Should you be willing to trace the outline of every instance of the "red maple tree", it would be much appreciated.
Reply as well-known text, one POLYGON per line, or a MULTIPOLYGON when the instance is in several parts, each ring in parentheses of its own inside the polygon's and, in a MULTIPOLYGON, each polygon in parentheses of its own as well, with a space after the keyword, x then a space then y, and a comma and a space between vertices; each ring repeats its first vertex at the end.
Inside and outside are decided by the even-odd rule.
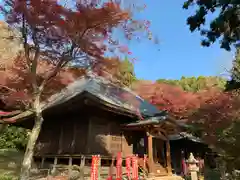
POLYGON ((226 160, 230 160, 230 164, 238 168, 240 167, 239 154, 240 147, 239 138, 240 138, 239 134, 240 120, 239 122, 240 108, 239 110, 240 104, 239 93, 234 91, 230 92, 223 92, 217 89, 213 89, 199 94, 202 98, 201 104, 200 108, 189 117, 190 122, 195 126, 195 132, 209 144, 213 145, 220 153, 226 157, 226 160))
POLYGON ((41 105, 41 101, 78 77, 84 74, 86 69, 90 68, 96 70, 103 61, 105 51, 111 47, 119 46, 116 40, 114 41, 112 36, 114 28, 122 28, 127 37, 134 36, 133 32, 137 29, 136 22, 131 19, 129 13, 121 8, 119 3, 112 1, 99 4, 95 0, 89 1, 78 1, 74 4, 74 8, 69 8, 70 4, 59 4, 57 0, 4 0, 4 6, 0 9, 5 13, 6 21, 10 27, 18 29, 23 40, 23 52, 15 59, 11 63, 7 62, 0 62, 7 65, 1 72, 2 77, 1 82, 1 99, 8 104, 13 105, 21 113, 15 116, 15 120, 21 116, 25 116, 33 112, 35 115, 35 123, 30 136, 24 157, 20 179, 27 179, 31 165, 35 143, 39 135, 43 121, 41 105))
POLYGON ((238 96, 237 96, 232 92, 224 92, 220 90, 216 89, 213 88, 206 91, 201 92, 197 94, 199 96, 200 102, 200 107, 193 113, 189 117, 189 119, 191 123, 195 123, 204 128, 204 136, 208 136, 207 140, 212 140, 211 135, 213 138, 215 131, 216 133, 219 129, 227 127, 231 124, 233 119, 234 119, 238 116, 239 110, 240 100, 238 96))
POLYGON ((163 83, 151 82, 143 81, 139 81, 134 85, 133 89, 143 98, 147 100, 151 103, 156 106, 161 110, 166 110, 173 116, 179 119, 183 119, 187 117, 191 112, 198 108, 200 104, 199 97, 195 94, 190 92, 186 92, 184 91, 179 87, 163 83))
POLYGON ((217 151, 221 153, 225 159, 232 168, 239 169, 240 165, 239 157, 240 145, 240 132, 239 134, 240 122, 239 118, 240 112, 240 105, 239 92, 224 92, 217 88, 211 88, 194 93, 185 92, 179 87, 166 84, 140 81, 135 85, 134 89, 139 95, 148 100, 155 105, 161 110, 167 110, 171 115, 175 116, 176 120, 181 119, 185 119, 187 124, 191 125, 189 130, 196 135, 202 138, 206 142, 214 147, 217 151))

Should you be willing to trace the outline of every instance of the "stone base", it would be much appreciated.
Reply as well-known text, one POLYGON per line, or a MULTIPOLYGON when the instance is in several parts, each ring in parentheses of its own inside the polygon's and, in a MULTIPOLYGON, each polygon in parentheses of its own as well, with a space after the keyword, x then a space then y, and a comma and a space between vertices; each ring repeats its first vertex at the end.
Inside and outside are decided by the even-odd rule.
POLYGON ((148 173, 148 178, 154 178, 155 176, 155 174, 153 173, 148 173))
POLYGON ((170 176, 166 176, 158 177, 150 177, 146 179, 148 180, 184 180, 182 177, 174 175, 170 176))

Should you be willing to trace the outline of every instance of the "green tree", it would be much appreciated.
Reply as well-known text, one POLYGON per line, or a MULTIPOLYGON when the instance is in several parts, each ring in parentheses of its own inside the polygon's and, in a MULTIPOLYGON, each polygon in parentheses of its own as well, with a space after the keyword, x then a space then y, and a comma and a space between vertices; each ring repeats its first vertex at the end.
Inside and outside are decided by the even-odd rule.
POLYGON ((224 89, 225 87, 226 82, 223 78, 211 76, 204 77, 206 76, 192 77, 184 77, 184 76, 179 80, 170 80, 160 79, 156 81, 159 83, 164 83, 179 86, 185 91, 190 92, 196 92, 214 87, 221 88, 219 89, 224 89))
POLYGON ((127 57, 125 57, 125 59, 121 62, 120 66, 119 75, 119 79, 122 83, 123 85, 128 86, 128 87, 132 85, 133 82, 137 80, 134 70, 134 66, 132 62, 131 63, 127 57))
POLYGON ((12 126, 8 126, 1 132, 0 141, 0 149, 6 149, 10 148, 11 149, 24 150, 26 146, 28 140, 27 131, 28 130, 18 127, 12 126))
POLYGON ((226 91, 234 90, 235 89, 239 89, 240 87, 240 48, 237 48, 236 50, 235 57, 233 61, 233 66, 230 73, 231 73, 231 80, 228 81, 226 85, 226 91))
POLYGON ((195 13, 187 18, 187 23, 190 28, 191 33, 196 30, 200 31, 202 36, 205 37, 202 41, 202 46, 209 46, 214 43, 218 40, 220 40, 220 47, 227 50, 231 50, 231 45, 239 44, 240 36, 240 30, 239 32, 240 24, 240 0, 187 0, 182 7, 187 10, 190 7, 196 9, 195 13), (207 20, 207 15, 215 13, 218 15, 210 22, 209 27, 204 26, 207 20))
POLYGON ((123 59, 118 58, 120 57, 107 57, 105 58, 104 58, 101 64, 98 65, 100 66, 95 66, 94 71, 99 75, 108 79, 116 84, 125 86, 130 87, 134 81, 138 80, 137 79, 134 72, 134 64, 126 57, 123 59))
POLYGON ((158 79, 157 82, 160 83, 164 83, 172 85, 179 85, 179 80, 163 79, 158 79))

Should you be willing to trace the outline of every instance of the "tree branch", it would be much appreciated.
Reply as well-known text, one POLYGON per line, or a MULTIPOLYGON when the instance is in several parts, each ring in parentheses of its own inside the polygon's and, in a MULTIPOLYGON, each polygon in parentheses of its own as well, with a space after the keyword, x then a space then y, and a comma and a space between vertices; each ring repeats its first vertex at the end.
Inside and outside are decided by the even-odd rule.
POLYGON ((34 92, 35 94, 38 90, 37 83, 37 77, 36 72, 37 74, 37 68, 38 62, 37 62, 39 58, 40 54, 40 48, 36 38, 36 34, 37 32, 35 27, 33 34, 32 33, 32 38, 36 49, 35 50, 34 57, 31 64, 31 70, 30 68, 32 81, 32 86, 34 90, 34 92))
POLYGON ((12 92, 16 92, 17 91, 13 89, 3 85, 0 85, 0 88, 3 88, 8 90, 12 92))
MULTIPOLYGON (((66 54, 70 54, 70 56, 74 56, 75 59, 75 54, 73 55, 74 50, 76 46, 77 45, 73 42, 71 47, 69 51, 63 53, 61 58, 54 69, 43 81, 40 86, 39 85, 38 91, 40 94, 40 96, 43 91, 45 86, 48 82, 49 81, 54 77, 55 77, 61 68, 65 67, 68 62, 72 60, 67 57, 66 58, 66 54)), ((97 27, 101 25, 102 24, 97 24, 95 25, 90 27, 86 27, 86 28, 82 33, 78 39, 79 40, 81 40, 84 36, 89 30, 97 27)), ((33 37, 34 43, 37 44, 37 40, 36 42, 34 36, 33 37)), ((38 53, 38 57, 40 55, 39 51, 38 53)))
MULTIPOLYGON (((52 79, 52 78, 56 76, 60 69, 61 68, 62 68, 71 60, 67 59, 66 59, 65 55, 67 54, 71 54, 72 56, 75 47, 76 47, 75 43, 73 43, 69 51, 62 54, 62 58, 61 59, 58 63, 54 69, 47 77, 47 78, 44 79, 39 88, 40 93, 42 93, 43 90, 48 81, 52 79)), ((79 38, 80 39, 84 38, 83 37, 87 32, 90 28, 86 28, 83 32, 79 38)))
POLYGON ((11 117, 21 113, 23 111, 18 110, 14 110, 16 111, 6 112, 6 114, 1 114, 0 117, 7 117, 11 116, 11 117))
POLYGON ((15 116, 8 118, 4 118, 0 120, 1 125, 2 124, 5 124, 14 123, 27 117, 33 114, 33 111, 28 110, 26 111, 21 113, 15 116))
POLYGON ((29 55, 29 51, 30 51, 27 39, 27 31, 26 27, 24 14, 22 14, 22 32, 21 30, 22 34, 23 42, 24 47, 25 57, 27 61, 28 68, 30 69, 31 63, 31 61, 29 55))

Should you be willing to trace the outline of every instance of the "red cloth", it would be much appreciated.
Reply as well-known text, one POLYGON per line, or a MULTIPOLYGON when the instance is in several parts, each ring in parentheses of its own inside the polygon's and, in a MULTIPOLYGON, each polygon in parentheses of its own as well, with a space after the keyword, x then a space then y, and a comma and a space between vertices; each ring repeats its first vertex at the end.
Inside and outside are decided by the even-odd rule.
POLYGON ((10 115, 12 113, 10 112, 0 111, 0 115, 10 115))
POLYGON ((113 165, 114 167, 113 163, 114 159, 112 159, 112 163, 110 167, 109 168, 109 178, 108 176, 107 180, 112 180, 113 179, 112 175, 113 177, 113 165))
POLYGON ((138 160, 137 156, 133 156, 132 159, 132 170, 133 168, 132 173, 132 178, 133 180, 137 180, 138 178, 138 160))
POLYGON ((186 159, 182 159, 182 171, 183 175, 187 175, 187 166, 185 160, 186 159))
POLYGON ((122 155, 120 151, 117 155, 116 171, 116 180, 122 180, 122 155))
POLYGON ((98 178, 98 156, 92 156, 91 172, 91 180, 97 180, 98 178))
POLYGON ((128 179, 131 179, 131 157, 126 157, 126 171, 128 179))

